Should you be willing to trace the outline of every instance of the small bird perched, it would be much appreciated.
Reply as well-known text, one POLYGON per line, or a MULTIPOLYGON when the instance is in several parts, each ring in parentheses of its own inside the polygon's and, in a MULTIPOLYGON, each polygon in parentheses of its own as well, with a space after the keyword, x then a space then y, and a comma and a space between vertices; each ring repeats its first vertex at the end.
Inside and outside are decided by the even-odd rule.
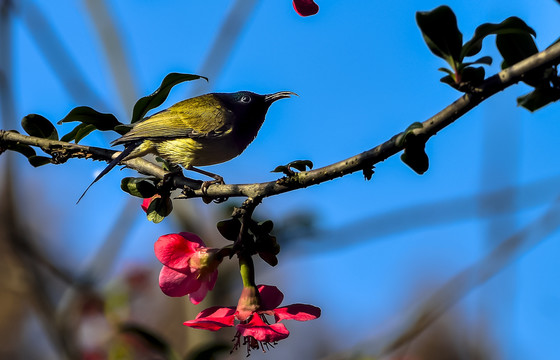
POLYGON ((221 181, 219 176, 196 168, 193 166, 205 166, 225 162, 241 154, 255 138, 264 121, 268 109, 274 101, 298 94, 286 91, 265 95, 244 91, 234 93, 212 93, 184 100, 135 124, 130 131, 112 142, 112 146, 122 144, 126 147, 95 179, 84 192, 78 201, 80 201, 92 185, 100 179, 120 162, 149 154, 154 154, 174 164, 178 164, 189 170, 193 170, 221 181))

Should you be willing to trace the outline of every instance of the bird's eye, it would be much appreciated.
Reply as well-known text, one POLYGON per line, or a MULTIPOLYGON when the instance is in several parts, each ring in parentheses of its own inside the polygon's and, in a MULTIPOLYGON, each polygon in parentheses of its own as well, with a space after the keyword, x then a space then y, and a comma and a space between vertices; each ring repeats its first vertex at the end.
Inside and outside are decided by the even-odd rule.
POLYGON ((251 97, 248 95, 243 95, 239 100, 239 102, 244 103, 249 103, 251 101, 251 97))

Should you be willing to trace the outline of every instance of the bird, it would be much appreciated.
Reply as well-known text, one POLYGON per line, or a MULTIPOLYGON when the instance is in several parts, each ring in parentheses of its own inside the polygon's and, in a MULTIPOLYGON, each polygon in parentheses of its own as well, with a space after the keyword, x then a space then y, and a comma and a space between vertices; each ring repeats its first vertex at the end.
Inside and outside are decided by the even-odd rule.
POLYGON ((113 141, 111 145, 124 145, 124 150, 105 167, 82 194, 77 203, 82 199, 90 188, 120 162, 150 154, 154 154, 171 163, 179 165, 185 169, 201 173, 223 183, 223 179, 217 175, 194 167, 211 165, 226 162, 240 155, 256 137, 265 119, 266 114, 271 104, 280 99, 288 98, 297 94, 290 91, 282 91, 270 94, 262 95, 247 91, 240 91, 232 93, 210 93, 181 101, 136 123, 127 133, 113 141))

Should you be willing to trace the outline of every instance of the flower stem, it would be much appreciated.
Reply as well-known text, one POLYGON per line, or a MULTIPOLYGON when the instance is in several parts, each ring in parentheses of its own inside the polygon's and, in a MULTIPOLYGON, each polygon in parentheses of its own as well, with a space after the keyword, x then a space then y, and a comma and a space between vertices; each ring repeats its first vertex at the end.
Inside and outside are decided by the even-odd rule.
POLYGON ((251 256, 240 254, 239 259, 240 272, 242 279, 243 283, 243 287, 256 287, 255 279, 255 275, 254 264, 251 256))

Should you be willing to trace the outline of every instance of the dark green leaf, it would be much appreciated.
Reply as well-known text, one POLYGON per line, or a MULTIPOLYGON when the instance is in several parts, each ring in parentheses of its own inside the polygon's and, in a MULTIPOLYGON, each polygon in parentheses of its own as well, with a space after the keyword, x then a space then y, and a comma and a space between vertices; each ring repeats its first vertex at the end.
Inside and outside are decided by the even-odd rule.
POLYGON ((481 49, 483 40, 486 36, 502 34, 523 34, 536 36, 535 31, 524 22, 524 21, 517 17, 510 17, 498 24, 485 23, 476 28, 473 38, 464 44, 461 53, 461 58, 472 56, 476 55, 481 49))
POLYGON ((157 190, 155 186, 151 180, 143 178, 126 177, 121 180, 121 189, 126 192, 134 196, 139 197, 145 199, 150 198, 156 194, 157 190))
POLYGON ((52 123, 49 120, 42 116, 37 114, 29 114, 22 119, 21 124, 23 128, 29 135, 52 140, 58 140, 58 134, 56 129, 52 123))
POLYGON ((133 125, 131 124, 120 124, 122 125, 117 125, 113 130, 120 134, 121 135, 123 135, 132 129, 133 125))
POLYGON ((96 130, 95 126, 91 124, 80 124, 85 126, 79 128, 75 136, 75 142, 76 144, 89 134, 95 130, 96 130))
POLYGON ((163 80, 159 88, 151 94, 138 100, 134 107, 131 122, 133 124, 141 120, 148 111, 161 105, 166 100, 169 93, 174 86, 182 82, 195 80, 203 78, 208 81, 206 77, 197 75, 176 73, 169 73, 163 80))
POLYGON ((425 151, 425 143, 418 143, 405 148, 404 152, 401 156, 401 160, 413 170, 417 173, 421 175, 427 171, 429 167, 429 159, 425 151))
POLYGON ((446 73, 450 76, 452 77, 456 74, 451 70, 446 68, 440 68, 438 70, 446 73))
POLYGON ((517 101, 518 105, 523 107, 533 112, 553 102, 560 100, 560 89, 548 88, 537 88, 533 91, 525 95, 518 98, 517 101))
POLYGON ((456 64, 461 62, 460 54, 462 47, 462 34, 458 29, 456 16, 448 6, 440 6, 431 11, 416 13, 416 20, 425 41, 429 48, 435 55, 444 59, 455 69, 456 64))
POLYGON ((472 62, 463 63, 461 67, 465 67, 476 64, 480 64, 491 65, 493 61, 491 57, 489 56, 484 56, 472 62))
POLYGON ((417 129, 423 128, 423 124, 419 122, 414 122, 401 134, 397 136, 396 145, 400 147, 404 147, 404 152, 401 156, 401 160, 419 174, 423 174, 428 168, 429 164, 429 160, 424 150, 426 139, 424 135, 418 135, 413 132, 417 129))
POLYGON ((75 139, 75 136, 80 129, 88 125, 85 124, 79 124, 70 132, 64 135, 60 140, 65 142, 69 142, 75 139))
POLYGON ((241 224, 238 218, 232 218, 225 220, 219 221, 217 224, 217 228, 221 235, 226 239, 231 241, 235 241, 238 237, 241 228, 241 224))
POLYGON ((462 72, 461 77, 461 83, 468 84, 470 85, 470 88, 475 87, 482 83, 485 77, 485 72, 484 68, 480 67, 466 67, 462 72))
MULTIPOLYGON (((531 35, 524 33, 519 33, 517 34, 502 34, 497 36, 496 41, 498 49, 504 60, 503 66, 511 66, 539 52, 538 49, 531 35)), ((526 75, 523 79, 523 81, 532 86, 539 86, 542 81, 544 70, 536 73, 532 72, 526 75)))
POLYGON ((162 220, 172 212, 173 207, 171 199, 168 197, 165 198, 157 197, 153 198, 148 207, 147 212, 146 210, 148 220, 157 223, 161 222, 162 220))
POLYGON ((266 234, 257 237, 255 242, 258 254, 262 259, 270 265, 275 267, 278 263, 278 260, 276 256, 280 251, 280 246, 277 242, 277 237, 266 234))
POLYGON ((440 82, 447 84, 458 90, 459 89, 459 85, 458 85, 453 77, 449 75, 446 75, 440 79, 440 82))
POLYGON ((518 34, 502 34, 497 36, 496 41, 498 49, 506 62, 511 65, 523 60, 539 52, 532 36, 526 33, 520 33, 518 34))
POLYGON ((51 162, 51 158, 50 157, 40 156, 35 155, 33 156, 27 157, 29 162, 32 166, 37 167, 52 163, 51 162))
POLYGON ((409 140, 408 139, 410 136, 414 137, 414 130, 423 128, 423 124, 419 122, 415 122, 410 125, 407 128, 402 134, 400 134, 396 140, 396 145, 400 147, 402 147, 406 146, 409 140))
POLYGON ((270 172, 281 172, 288 176, 292 176, 294 173, 288 166, 282 165, 280 166, 278 166, 273 170, 270 172))
POLYGON ((278 264, 278 260, 276 256, 274 254, 266 252, 260 252, 258 253, 262 260, 263 260, 268 264, 273 267, 277 265, 278 264))
POLYGON ((116 118, 113 114, 109 114, 101 113, 89 107, 85 106, 81 106, 73 109, 61 120, 58 123, 59 125, 63 123, 74 122, 80 122, 86 124, 93 125, 95 129, 106 131, 114 130, 116 126, 122 125, 116 118))
POLYGON ((461 70, 459 84, 453 76, 448 75, 441 78, 440 81, 449 85, 457 90, 464 92, 473 92, 474 89, 481 84, 485 77, 485 70, 481 67, 466 67, 461 70))
POLYGON ((259 229, 259 232, 263 234, 268 234, 273 230, 274 224, 271 220, 267 220, 263 222, 262 222, 257 225, 259 229))
POLYGON ((281 172, 288 176, 292 176, 296 173, 291 169, 293 168, 301 172, 301 171, 305 171, 308 169, 306 168, 312 169, 313 167, 313 163, 309 160, 296 160, 287 164, 287 165, 278 166, 271 172, 281 172))
POLYGON ((299 171, 305 171, 308 169, 306 168, 312 169, 313 167, 313 163, 309 160, 296 160, 291 162, 287 165, 287 166, 291 168, 294 168, 299 171))
POLYGON ((31 146, 23 144, 13 143, 6 143, 6 148, 13 151, 20 153, 28 158, 36 155, 36 152, 31 146))

